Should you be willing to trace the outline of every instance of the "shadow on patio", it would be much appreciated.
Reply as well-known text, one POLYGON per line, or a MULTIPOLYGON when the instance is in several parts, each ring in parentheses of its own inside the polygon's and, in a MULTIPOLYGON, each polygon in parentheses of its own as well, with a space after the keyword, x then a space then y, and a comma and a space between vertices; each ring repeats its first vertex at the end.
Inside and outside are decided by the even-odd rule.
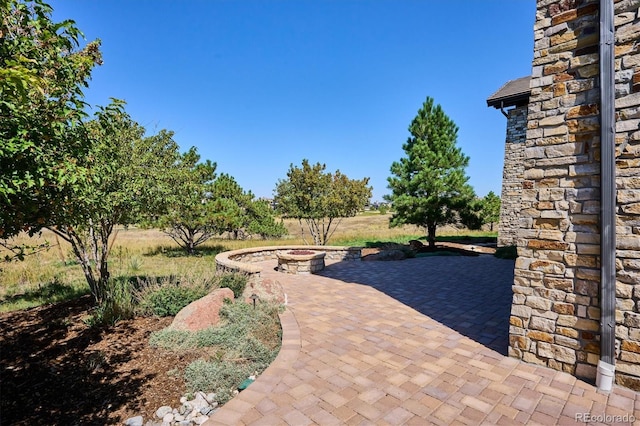
POLYGON ((372 287, 469 338, 503 355, 507 355, 509 322, 512 292, 514 261, 495 258, 489 254, 477 257, 455 256, 438 256, 410 259, 399 261, 343 262, 328 265, 319 275, 365 285, 372 287))

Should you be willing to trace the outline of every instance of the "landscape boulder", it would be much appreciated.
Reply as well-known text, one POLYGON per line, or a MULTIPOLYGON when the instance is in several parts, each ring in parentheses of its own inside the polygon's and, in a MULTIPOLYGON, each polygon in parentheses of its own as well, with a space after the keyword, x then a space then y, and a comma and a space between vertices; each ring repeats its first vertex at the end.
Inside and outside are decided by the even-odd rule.
POLYGON ((241 298, 247 303, 253 303, 251 297, 254 293, 257 296, 259 301, 267 301, 281 304, 285 302, 284 290, 282 285, 278 281, 270 279, 262 279, 255 282, 252 281, 247 284, 241 298))
POLYGON ((218 324, 220 320, 219 312, 224 303, 225 299, 234 300, 234 295, 232 290, 228 288, 221 288, 215 290, 202 298, 191 303, 178 312, 173 321, 170 327, 177 330, 196 331, 204 329, 218 324))
POLYGON ((419 250, 425 247, 423 243, 421 241, 417 240, 410 240, 409 243, 410 248, 415 251, 421 251, 419 250))
POLYGON ((403 250, 395 249, 391 249, 387 250, 382 250, 375 254, 372 254, 362 258, 363 261, 388 261, 403 260, 407 258, 407 254, 403 250))

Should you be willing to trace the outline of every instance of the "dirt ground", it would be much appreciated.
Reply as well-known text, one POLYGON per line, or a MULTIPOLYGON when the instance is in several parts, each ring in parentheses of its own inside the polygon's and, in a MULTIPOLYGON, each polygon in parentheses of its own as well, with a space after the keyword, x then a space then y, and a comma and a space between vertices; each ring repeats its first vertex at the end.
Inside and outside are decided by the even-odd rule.
POLYGON ((182 373, 187 365, 198 357, 196 353, 176 354, 149 347, 148 338, 151 332, 170 325, 171 318, 140 318, 120 322, 116 326, 100 330, 87 326, 83 320, 89 316, 92 299, 88 296, 73 301, 15 312, 0 314, 0 364, 1 380, 0 425, 64 424, 69 425, 95 425, 118 424, 130 417, 142 414, 148 420, 161 405, 179 406, 179 398, 185 393, 182 373))

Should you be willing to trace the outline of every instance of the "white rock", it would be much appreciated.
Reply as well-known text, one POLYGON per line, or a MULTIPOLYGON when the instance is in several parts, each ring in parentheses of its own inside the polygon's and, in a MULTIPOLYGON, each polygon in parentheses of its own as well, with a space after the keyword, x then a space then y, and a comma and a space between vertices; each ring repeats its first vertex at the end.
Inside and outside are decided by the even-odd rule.
POLYGON ((143 416, 137 416, 127 419, 125 422, 125 426, 143 426, 143 416))
POLYGON ((215 402, 216 400, 216 394, 214 393, 208 393, 206 397, 207 401, 211 404, 215 402))
POLYGON ((156 413, 155 413, 158 418, 163 419, 165 415, 172 412, 172 408, 169 406, 161 406, 161 407, 157 409, 156 413))
POLYGON ((184 396, 180 398, 180 403, 183 404, 187 402, 189 400, 184 396))
POLYGON ((174 419, 174 414, 172 413, 168 413, 164 415, 162 419, 164 423, 165 422, 171 423, 174 419))

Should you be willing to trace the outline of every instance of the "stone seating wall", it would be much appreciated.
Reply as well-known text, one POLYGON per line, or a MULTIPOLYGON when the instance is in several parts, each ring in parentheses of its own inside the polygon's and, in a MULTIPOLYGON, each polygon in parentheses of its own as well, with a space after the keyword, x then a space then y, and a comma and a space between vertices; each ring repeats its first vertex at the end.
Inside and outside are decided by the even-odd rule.
POLYGON ((229 251, 218 254, 215 258, 216 266, 216 270, 222 272, 237 272, 249 275, 249 282, 254 283, 260 281, 260 272, 261 268, 253 263, 269 260, 277 260, 277 251, 302 250, 314 250, 326 252, 325 260, 330 261, 357 261, 361 260, 361 247, 333 246, 319 246, 297 245, 291 245, 289 246, 269 246, 248 248, 229 251))

